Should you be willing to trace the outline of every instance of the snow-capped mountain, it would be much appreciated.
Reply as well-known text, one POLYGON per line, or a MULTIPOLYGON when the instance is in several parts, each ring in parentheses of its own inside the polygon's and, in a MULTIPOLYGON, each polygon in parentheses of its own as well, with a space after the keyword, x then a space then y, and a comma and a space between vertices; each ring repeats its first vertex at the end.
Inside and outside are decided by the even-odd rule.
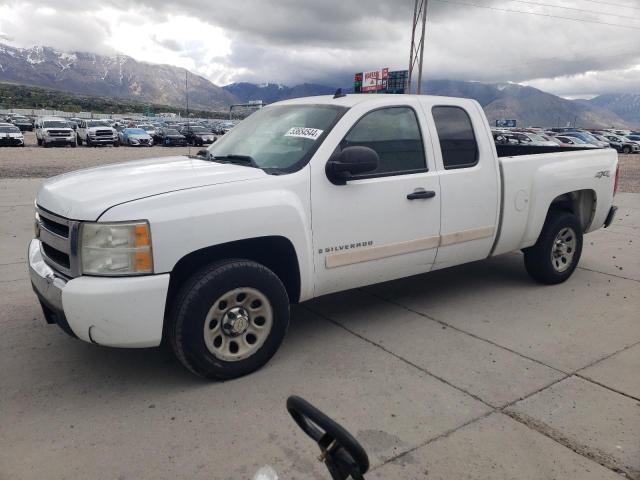
MULTIPOLYGON (((185 105, 185 70, 177 67, 139 62, 125 55, 105 56, 82 52, 62 52, 52 48, 39 46, 26 49, 22 49, 0 44, 0 81, 24 84, 68 91, 89 95, 117 97, 144 102, 180 106, 185 105)), ((189 103, 195 108, 209 109, 224 108, 235 101, 232 95, 200 76, 189 74, 189 103)))

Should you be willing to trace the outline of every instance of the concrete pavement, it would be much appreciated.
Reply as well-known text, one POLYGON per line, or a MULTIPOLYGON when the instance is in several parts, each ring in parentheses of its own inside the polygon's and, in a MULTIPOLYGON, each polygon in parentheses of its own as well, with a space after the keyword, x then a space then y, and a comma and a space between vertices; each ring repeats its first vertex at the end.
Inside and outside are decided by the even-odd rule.
POLYGON ((287 395, 300 394, 344 424, 368 449, 373 467, 369 478, 603 479, 640 478, 640 236, 640 194, 619 194, 620 215, 611 228, 587 236, 580 268, 566 284, 550 287, 537 285, 526 276, 519 253, 314 300, 294 308, 291 330, 282 348, 266 368, 248 377, 223 383, 204 382, 188 374, 161 349, 115 350, 82 343, 45 324, 25 273, 26 245, 32 234, 34 180, 0 180, 0 328, 0 478, 248 479, 260 465, 271 464, 282 478, 329 478, 316 459, 316 447, 294 425, 284 409, 287 395))

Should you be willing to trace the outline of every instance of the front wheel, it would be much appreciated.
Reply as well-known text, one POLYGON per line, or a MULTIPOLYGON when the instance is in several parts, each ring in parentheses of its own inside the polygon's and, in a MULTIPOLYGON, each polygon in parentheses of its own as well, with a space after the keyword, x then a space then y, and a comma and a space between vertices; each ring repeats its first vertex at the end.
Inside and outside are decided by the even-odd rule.
POLYGON ((193 373, 207 378, 228 379, 239 377, 253 372, 266 364, 275 353, 282 342, 289 324, 289 300, 285 287, 277 276, 267 267, 251 261, 238 259, 218 262, 204 268, 192 276, 180 289, 170 315, 168 333, 170 344, 179 361, 193 373))
POLYGON ((631 152, 631 147, 627 146, 626 146, 622 149, 622 153, 626 154, 630 154, 631 152))
POLYGON ((571 213, 563 211, 552 211, 548 216, 542 231, 535 245, 524 250, 525 267, 531 277, 544 284, 557 284, 566 281, 573 273, 581 257, 583 242, 582 228, 576 217, 571 213))

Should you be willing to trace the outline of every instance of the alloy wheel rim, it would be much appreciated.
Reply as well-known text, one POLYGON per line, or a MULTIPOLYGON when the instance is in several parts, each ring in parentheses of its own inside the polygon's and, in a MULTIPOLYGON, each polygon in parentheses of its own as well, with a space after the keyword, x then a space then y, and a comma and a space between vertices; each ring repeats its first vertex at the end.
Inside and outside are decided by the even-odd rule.
POLYGON ((242 360, 251 356, 260 349, 268 337, 273 325, 273 309, 267 297, 261 292, 255 289, 247 287, 241 287, 229 291, 219 297, 212 305, 205 319, 203 329, 205 344, 210 353, 222 360, 231 362, 242 360))
POLYGON ((566 227, 559 231, 554 240, 551 253, 551 260, 554 270, 559 273, 562 273, 569 269, 572 265, 576 250, 577 242, 576 234, 572 228, 566 227))

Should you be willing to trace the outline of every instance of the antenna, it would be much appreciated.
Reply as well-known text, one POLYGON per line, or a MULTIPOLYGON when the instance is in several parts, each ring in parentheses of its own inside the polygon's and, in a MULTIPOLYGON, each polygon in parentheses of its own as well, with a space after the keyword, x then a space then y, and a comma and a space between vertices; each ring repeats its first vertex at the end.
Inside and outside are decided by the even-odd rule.
POLYGON ((333 97, 335 99, 343 97, 347 96, 345 95, 347 94, 343 93, 341 88, 338 88, 335 93, 333 97))
MULTIPOLYGON (((186 104, 187 126, 187 130, 191 129, 190 128, 189 113, 189 107, 188 86, 188 70, 185 69, 185 90, 186 104)), ((188 141, 188 155, 191 156, 191 145, 188 141)))

